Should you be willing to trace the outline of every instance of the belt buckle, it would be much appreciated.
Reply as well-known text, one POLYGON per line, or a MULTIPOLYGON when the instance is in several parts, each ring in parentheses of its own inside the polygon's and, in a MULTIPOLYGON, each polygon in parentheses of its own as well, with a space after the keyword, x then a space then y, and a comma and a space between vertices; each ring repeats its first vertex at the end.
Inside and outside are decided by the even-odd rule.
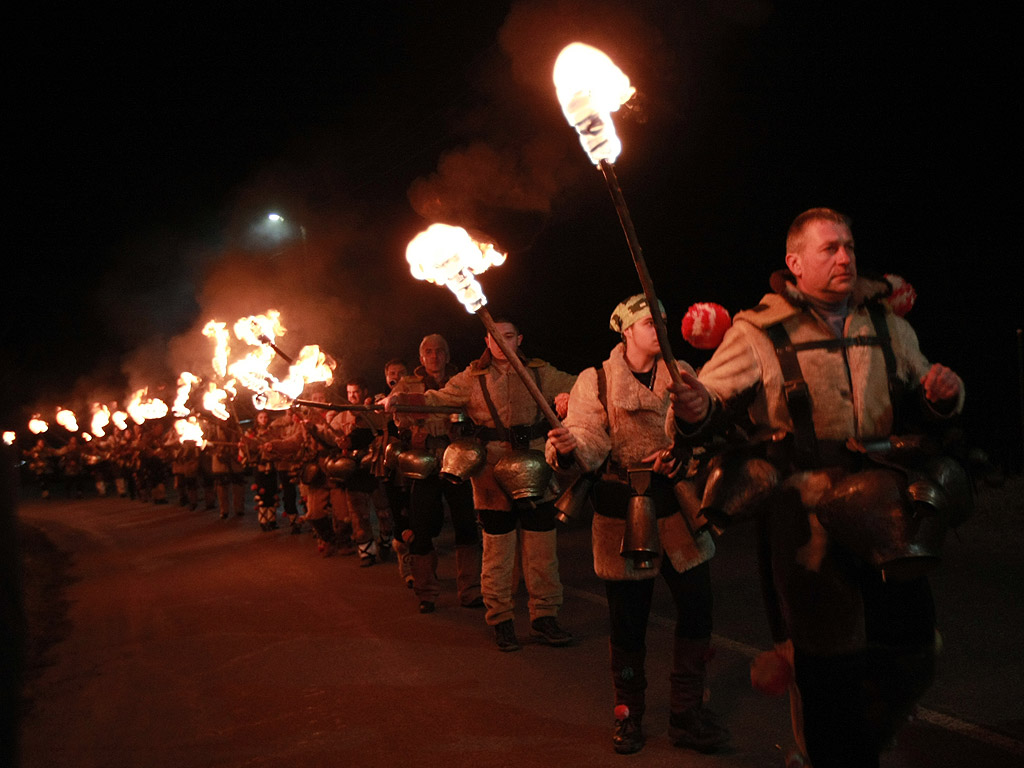
POLYGON ((510 442, 514 448, 521 449, 528 447, 530 440, 529 427, 524 425, 512 425, 509 429, 510 442))

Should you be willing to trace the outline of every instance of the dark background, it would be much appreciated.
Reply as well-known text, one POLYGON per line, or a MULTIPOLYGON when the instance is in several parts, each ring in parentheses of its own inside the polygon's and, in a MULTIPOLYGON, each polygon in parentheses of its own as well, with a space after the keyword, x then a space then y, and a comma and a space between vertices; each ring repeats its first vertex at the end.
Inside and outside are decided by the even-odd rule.
POLYGON ((1022 326, 1019 152, 1020 63, 1017 12, 916 3, 654 2, 380 3, 355 10, 221 3, 214 9, 121 11, 39 6, 9 18, 10 168, 0 422, 21 435, 34 411, 50 420, 58 404, 86 414, 92 401, 121 402, 139 386, 172 387, 180 370, 210 375, 210 343, 199 331, 210 318, 227 321, 277 308, 288 331, 278 342, 288 352, 316 342, 339 360, 339 379, 363 373, 381 390, 383 362, 396 355, 414 363, 419 338, 435 330, 449 337, 459 366, 480 353, 484 328, 445 289, 413 280, 404 261, 405 244, 433 220, 460 224, 489 235, 510 259, 481 278, 492 312, 519 318, 527 351, 572 372, 600 361, 616 340, 606 321, 616 302, 641 289, 606 188, 561 114, 550 79, 554 59, 563 46, 578 39, 606 51, 639 90, 637 102, 614 117, 625 148, 615 166, 680 356, 698 364, 707 358, 681 340, 678 320, 693 301, 717 301, 733 312, 756 303, 783 257, 785 230, 797 212, 822 204, 852 216, 861 272, 901 274, 919 294, 910 315, 926 355, 959 371, 967 381, 971 438, 1011 468, 1019 467, 1021 407, 1018 328, 1022 326), (273 230, 264 222, 272 210, 292 225, 273 230))

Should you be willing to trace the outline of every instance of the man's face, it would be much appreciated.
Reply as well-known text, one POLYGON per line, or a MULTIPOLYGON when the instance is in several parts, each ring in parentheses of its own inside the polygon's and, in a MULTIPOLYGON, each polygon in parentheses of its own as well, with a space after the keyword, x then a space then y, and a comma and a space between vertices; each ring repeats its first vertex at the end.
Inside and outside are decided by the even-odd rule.
POLYGON ((445 345, 436 339, 428 339, 421 344, 420 353, 420 361, 424 368, 432 377, 437 378, 442 375, 449 361, 445 345))
POLYGON ((825 220, 816 220, 807 225, 803 235, 803 244, 799 252, 786 254, 786 264, 796 278, 798 290, 809 296, 829 302, 840 302, 852 293, 857 274, 853 238, 850 229, 842 224, 825 220))
POLYGON ((366 392, 361 386, 357 385, 349 384, 346 388, 347 399, 350 404, 362 404, 366 397, 366 392))
POLYGON ((644 355, 651 355, 656 356, 660 352, 655 325, 650 315, 632 324, 622 332, 628 347, 644 355))
POLYGON ((386 367, 385 372, 386 381, 389 387, 394 387, 397 382, 403 377, 407 375, 407 370, 405 365, 399 364, 391 364, 386 367))
MULTIPOLYGON (((513 324, 505 322, 495 323, 495 329, 498 335, 502 337, 508 347, 513 351, 518 350, 522 337, 513 324)), ((488 334, 486 338, 487 347, 490 351, 493 357, 498 360, 505 360, 506 358, 497 342, 488 334)))

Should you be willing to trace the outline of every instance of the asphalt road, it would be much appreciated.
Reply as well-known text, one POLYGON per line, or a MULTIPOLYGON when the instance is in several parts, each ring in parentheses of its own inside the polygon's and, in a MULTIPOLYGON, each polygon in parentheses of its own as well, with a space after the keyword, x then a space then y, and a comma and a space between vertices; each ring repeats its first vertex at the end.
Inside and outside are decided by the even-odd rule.
MULTIPOLYGON (((115 499, 23 501, 18 510, 29 550, 52 544, 56 586, 44 595, 45 616, 31 615, 30 633, 50 633, 44 667, 31 672, 25 688, 28 710, 21 723, 21 761, 24 768, 268 766, 474 766, 707 766, 780 767, 791 742, 786 701, 757 695, 749 686, 749 661, 768 644, 753 567, 751 532, 738 527, 721 540, 712 571, 716 590, 716 655, 711 665, 711 703, 734 732, 732 749, 707 757, 673 748, 666 737, 671 619, 666 590, 659 583, 649 636, 647 746, 638 756, 620 757, 611 751, 612 708, 603 588, 590 569, 588 528, 562 530, 559 545, 566 600, 560 619, 578 638, 568 649, 528 643, 518 653, 499 653, 480 610, 460 608, 454 598, 454 566, 449 531, 442 534, 439 572, 444 590, 436 614, 420 615, 393 562, 361 570, 353 557, 320 558, 312 536, 260 531, 253 514, 223 522, 212 512, 115 499)), ((1021 485, 1001 490, 993 512, 984 510, 947 544, 945 562, 933 580, 945 646, 938 680, 894 749, 882 757, 885 768, 1021 765, 1024 760, 1024 663, 1020 649, 1024 626, 1021 485)), ((524 594, 517 632, 528 636, 524 594)))

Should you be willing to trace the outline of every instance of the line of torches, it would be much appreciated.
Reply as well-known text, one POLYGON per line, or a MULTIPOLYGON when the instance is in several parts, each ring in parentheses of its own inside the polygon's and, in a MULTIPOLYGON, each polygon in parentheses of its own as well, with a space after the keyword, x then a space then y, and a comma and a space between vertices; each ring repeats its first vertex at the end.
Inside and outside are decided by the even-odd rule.
MULTIPOLYGON (((212 417, 223 422, 233 421, 240 427, 233 406, 239 386, 251 391, 256 409, 282 410, 292 406, 309 382, 332 383, 336 362, 316 345, 306 345, 294 359, 281 351, 274 341, 286 332, 279 311, 271 309, 263 314, 240 318, 233 326, 234 337, 249 348, 248 354, 231 361, 231 333, 224 322, 211 319, 201 332, 213 342, 214 349, 211 364, 215 375, 207 379, 185 370, 178 377, 176 395, 170 406, 159 398, 150 396, 148 386, 135 390, 123 411, 99 402, 92 404, 88 430, 80 431, 79 417, 70 409, 61 406, 56 409, 53 421, 71 435, 77 435, 85 442, 106 436, 109 429, 126 430, 130 421, 140 426, 147 421, 162 419, 170 413, 175 419, 174 426, 181 442, 194 441, 201 447, 207 443, 201 422, 212 417), (268 370, 276 355, 289 362, 288 374, 281 380, 268 370), (188 405, 192 399, 200 399, 203 414, 188 405)), ((40 435, 49 431, 50 424, 37 412, 28 422, 29 433, 40 435)), ((4 431, 2 440, 10 446, 17 440, 16 432, 4 431)))

